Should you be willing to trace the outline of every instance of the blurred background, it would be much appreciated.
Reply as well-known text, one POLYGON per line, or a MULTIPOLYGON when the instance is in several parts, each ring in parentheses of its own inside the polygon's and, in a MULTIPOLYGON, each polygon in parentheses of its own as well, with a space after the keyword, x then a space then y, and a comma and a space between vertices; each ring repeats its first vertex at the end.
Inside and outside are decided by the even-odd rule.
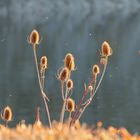
POLYGON ((105 127, 112 125, 116 127, 126 127, 130 132, 140 133, 140 113, 139 109, 140 105, 140 53, 140 0, 74 0, 13 0, 0 0, 0 110, 1 110, 8 105, 12 108, 14 117, 11 126, 15 126, 19 121, 24 120, 28 123, 34 123, 35 119, 36 109, 39 105, 41 109, 41 118, 44 124, 48 124, 47 116, 45 111, 44 104, 40 95, 33 55, 32 47, 27 43, 27 37, 33 29, 37 29, 40 33, 43 39, 37 50, 38 58, 39 60, 42 55, 48 56, 48 63, 49 67, 46 73, 45 88, 49 98, 50 98, 49 107, 52 120, 59 120, 62 103, 60 88, 60 83, 56 77, 57 71, 63 64, 64 55, 69 52, 74 55, 76 64, 76 70, 72 74, 72 78, 74 81, 74 91, 72 96, 78 104, 84 90, 84 83, 88 83, 91 75, 91 71, 93 64, 99 63, 100 57, 99 50, 102 43, 105 40, 109 42, 113 50, 113 54, 109 59, 109 64, 104 79, 91 105, 87 109, 81 119, 81 121, 90 124, 95 124, 99 121, 103 121, 105 127))

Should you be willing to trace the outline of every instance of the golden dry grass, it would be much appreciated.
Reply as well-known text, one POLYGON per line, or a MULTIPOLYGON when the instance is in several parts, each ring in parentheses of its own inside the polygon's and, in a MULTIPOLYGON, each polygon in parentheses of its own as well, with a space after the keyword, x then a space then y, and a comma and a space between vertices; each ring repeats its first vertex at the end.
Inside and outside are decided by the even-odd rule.
POLYGON ((124 128, 117 129, 113 127, 110 126, 108 129, 105 129, 99 126, 95 129, 92 129, 88 127, 85 125, 78 125, 77 128, 71 127, 70 129, 67 124, 64 124, 62 125, 59 123, 54 122, 53 124, 53 128, 52 130, 48 127, 43 126, 40 122, 38 122, 33 125, 29 125, 21 124, 16 126, 16 128, 8 128, 2 125, 0 127, 0 140, 140 140, 140 136, 132 135, 124 128))

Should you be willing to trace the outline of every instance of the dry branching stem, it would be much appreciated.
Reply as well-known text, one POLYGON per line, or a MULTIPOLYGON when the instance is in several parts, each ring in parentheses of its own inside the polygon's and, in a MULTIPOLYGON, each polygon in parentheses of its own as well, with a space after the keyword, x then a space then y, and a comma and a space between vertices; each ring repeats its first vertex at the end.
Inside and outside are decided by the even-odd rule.
POLYGON ((45 70, 43 70, 41 71, 41 75, 40 79, 41 77, 41 82, 42 88, 44 91, 44 86, 45 74, 45 70))
POLYGON ((49 124, 50 128, 52 128, 51 119, 50 120, 50 115, 47 102, 45 101, 49 99, 48 98, 44 92, 42 86, 41 82, 40 77, 38 66, 38 64, 36 52, 36 47, 34 44, 33 46, 34 58, 36 66, 37 73, 38 77, 39 85, 42 97, 43 97, 43 102, 44 100, 46 110, 47 112, 49 124))
POLYGON ((65 99, 64 94, 64 83, 65 82, 61 81, 61 92, 63 101, 64 103, 64 97, 65 99))
POLYGON ((66 92, 65 92, 63 104, 60 117, 60 122, 63 123, 65 112, 66 102, 68 94, 68 88, 66 86, 66 92))
POLYGON ((90 97, 93 98, 97 91, 102 81, 107 67, 108 61, 108 57, 106 56, 105 60, 106 58, 106 63, 104 65, 103 71, 100 79, 96 88, 94 92, 94 93, 95 94, 90 97))
POLYGON ((71 116, 71 112, 69 112, 68 123, 69 128, 70 126, 71 116))
MULTIPOLYGON (((99 81, 96 88, 96 79, 95 77, 94 84, 94 88, 93 92, 91 96, 86 102, 84 106, 81 110, 80 112, 80 109, 81 104, 79 103, 80 104, 79 106, 78 104, 79 108, 77 108, 77 113, 76 115, 76 111, 72 119, 71 124, 75 123, 76 119, 79 120, 84 112, 85 110, 91 102, 92 101, 94 97, 97 92, 98 88, 99 88, 102 81, 107 67, 108 57, 104 58, 106 59, 106 63, 104 65, 103 71, 99 81)), ((82 103, 82 100, 81 101, 82 103)))
MULTIPOLYGON (((70 126, 74 124, 77 119, 77 116, 79 112, 81 106, 85 98, 88 93, 88 89, 87 87, 80 101, 79 102, 79 103, 72 117, 72 119, 70 123, 70 126)), ((88 87, 91 86, 95 79, 94 80, 94 76, 90 81, 88 85, 88 87)))

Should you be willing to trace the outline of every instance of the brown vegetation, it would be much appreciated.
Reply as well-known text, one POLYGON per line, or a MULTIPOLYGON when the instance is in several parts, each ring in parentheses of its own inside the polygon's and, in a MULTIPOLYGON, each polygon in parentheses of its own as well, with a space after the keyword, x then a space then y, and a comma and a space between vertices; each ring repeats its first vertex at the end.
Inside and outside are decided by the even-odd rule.
POLYGON ((93 129, 90 128, 85 125, 83 125, 77 124, 76 127, 73 127, 69 128, 67 124, 63 124, 63 125, 59 123, 53 122, 52 127, 53 125, 53 129, 52 130, 48 127, 43 126, 41 123, 42 122, 37 122, 33 125, 26 125, 23 123, 20 124, 15 127, 17 128, 13 128, 11 129, 6 127, 2 125, 0 127, 0 140, 140 140, 140 136, 134 135, 132 135, 124 128, 117 129, 111 126, 106 129, 102 128, 100 125, 93 129))

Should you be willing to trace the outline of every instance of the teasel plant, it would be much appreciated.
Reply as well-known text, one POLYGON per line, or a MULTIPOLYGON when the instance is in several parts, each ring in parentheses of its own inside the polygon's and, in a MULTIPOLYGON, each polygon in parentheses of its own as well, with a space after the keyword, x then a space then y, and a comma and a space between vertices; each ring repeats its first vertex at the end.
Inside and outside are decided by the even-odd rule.
POLYGON ((42 57, 40 61, 40 72, 39 69, 37 55, 37 50, 36 52, 37 47, 41 42, 40 36, 38 31, 34 29, 28 37, 27 40, 30 45, 31 43, 31 45, 33 49, 34 58, 36 67, 37 74, 39 85, 39 86, 41 93, 45 106, 48 118, 50 128, 52 128, 52 124, 51 122, 49 110, 47 101, 49 101, 49 99, 46 95, 44 91, 44 83, 45 71, 47 68, 47 57, 45 56, 42 57), (40 75, 41 73, 41 77, 40 75))
POLYGON ((66 103, 68 98, 71 97, 73 88, 73 80, 71 78, 71 72, 75 70, 75 64, 73 55, 71 53, 67 53, 69 54, 66 54, 64 61, 64 65, 61 69, 61 70, 58 71, 57 76, 60 81, 61 85, 61 92, 63 103, 60 116, 60 122, 63 124, 65 113, 66 107, 66 103))
POLYGON ((68 126, 70 126, 71 117, 71 113, 75 111, 75 101, 71 98, 69 97, 66 101, 66 109, 69 113, 68 122, 68 126))
POLYGON ((82 97, 79 102, 76 108, 74 114, 73 112, 72 118, 70 122, 70 126, 74 125, 76 121, 80 119, 85 110, 90 104, 98 90, 100 86, 106 71, 109 55, 110 57, 113 53, 112 49, 107 41, 104 41, 102 44, 100 53, 101 57, 100 60, 100 64, 104 66, 103 67, 102 73, 100 72, 100 68, 98 64, 94 65, 93 64, 92 73, 91 79, 87 87, 85 85, 85 90, 82 97), (98 82, 97 84, 97 77, 100 73, 102 74, 101 75, 98 82), (87 100, 86 98, 88 94, 90 91, 90 96, 87 100), (86 99, 86 102, 85 100, 86 99))
POLYGON ((1 110, 1 116, 2 120, 6 121, 5 122, 5 126, 8 127, 8 123, 11 121, 12 121, 13 116, 12 109, 8 106, 6 106, 3 110, 2 112, 1 110))

